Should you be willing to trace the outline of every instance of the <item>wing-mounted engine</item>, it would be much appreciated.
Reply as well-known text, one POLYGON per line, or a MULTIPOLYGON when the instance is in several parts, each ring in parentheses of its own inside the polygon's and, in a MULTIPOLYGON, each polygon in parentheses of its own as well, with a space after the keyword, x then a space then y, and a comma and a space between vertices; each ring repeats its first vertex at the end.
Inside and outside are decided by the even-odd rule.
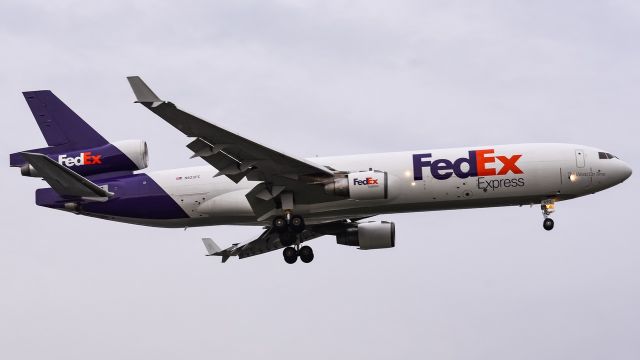
POLYGON ((336 234, 337 243, 341 245, 356 246, 363 250, 375 249, 390 248, 395 246, 395 224, 392 222, 380 221, 382 222, 373 222, 359 223, 356 227, 345 229, 343 232, 336 234))
POLYGON ((388 176, 387 172, 375 170, 353 172, 336 177, 329 183, 325 185, 325 191, 327 194, 347 197, 356 200, 375 200, 388 198, 388 176))
MULTIPOLYGON (((115 172, 142 170, 148 166, 148 148, 146 142, 141 140, 124 140, 95 147, 76 150, 61 151, 53 147, 40 149, 37 152, 48 156, 49 158, 81 175, 85 176, 115 172)), ((41 177, 33 166, 26 162, 20 153, 16 153, 11 155, 11 166, 20 166, 22 176, 41 177)))

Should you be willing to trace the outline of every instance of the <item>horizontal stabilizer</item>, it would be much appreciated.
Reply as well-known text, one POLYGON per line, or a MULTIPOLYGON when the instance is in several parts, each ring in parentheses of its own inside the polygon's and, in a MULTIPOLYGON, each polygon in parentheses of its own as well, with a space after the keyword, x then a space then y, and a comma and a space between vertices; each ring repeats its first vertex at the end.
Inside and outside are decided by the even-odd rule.
POLYGON ((89 180, 42 154, 23 152, 22 156, 53 189, 61 195, 97 199, 106 199, 114 195, 114 194, 97 185, 89 180))
POLYGON ((210 256, 214 255, 222 250, 211 238, 203 238, 202 240, 205 246, 208 253, 207 257, 208 256, 210 256))
POLYGON ((208 238, 203 238, 202 240, 206 248, 208 254, 205 256, 221 256, 223 263, 227 261, 231 256, 237 256, 237 251, 239 244, 234 244, 230 247, 226 249, 222 250, 212 239, 208 238))

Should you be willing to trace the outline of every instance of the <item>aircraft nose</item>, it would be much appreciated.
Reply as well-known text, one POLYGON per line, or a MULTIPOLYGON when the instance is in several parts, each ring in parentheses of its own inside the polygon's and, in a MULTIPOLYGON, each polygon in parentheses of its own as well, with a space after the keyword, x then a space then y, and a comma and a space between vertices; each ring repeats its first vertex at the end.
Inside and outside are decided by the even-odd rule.
POLYGON ((621 160, 619 166, 617 166, 616 171, 616 176, 619 180, 619 182, 623 182, 624 181, 630 177, 632 173, 632 170, 630 166, 626 163, 622 161, 621 160))

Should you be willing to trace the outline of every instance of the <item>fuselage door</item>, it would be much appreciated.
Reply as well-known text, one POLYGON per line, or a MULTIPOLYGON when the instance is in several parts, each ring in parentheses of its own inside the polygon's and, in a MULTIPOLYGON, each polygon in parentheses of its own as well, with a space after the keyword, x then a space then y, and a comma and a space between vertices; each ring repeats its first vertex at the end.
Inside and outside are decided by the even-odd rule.
POLYGON ((576 160, 576 165, 578 168, 582 168, 585 167, 585 157, 584 150, 580 149, 576 149, 578 150, 575 150, 576 160))

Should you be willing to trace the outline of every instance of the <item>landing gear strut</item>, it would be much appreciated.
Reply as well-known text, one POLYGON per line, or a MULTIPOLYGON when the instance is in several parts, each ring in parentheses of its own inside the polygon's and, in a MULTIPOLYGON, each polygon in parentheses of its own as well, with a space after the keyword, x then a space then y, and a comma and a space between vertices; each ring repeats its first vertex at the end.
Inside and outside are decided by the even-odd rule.
POLYGON ((279 235, 280 241, 283 246, 290 246, 294 244, 297 239, 296 234, 289 229, 289 223, 286 218, 282 216, 278 216, 273 220, 272 224, 274 229, 279 235))
POLYGON ((307 263, 311 262, 314 258, 313 250, 308 246, 299 247, 300 242, 297 236, 305 230, 305 223, 303 217, 299 215, 292 215, 288 212, 283 216, 275 217, 272 223, 274 230, 279 234, 279 238, 282 245, 285 246, 283 253, 284 260, 289 264, 295 263, 299 257, 302 262, 307 263))
POLYGON ((543 213, 544 220, 543 221, 543 228, 548 231, 552 230, 554 227, 554 220, 549 217, 555 210, 555 201, 552 199, 548 199, 550 200, 546 200, 541 203, 541 209, 543 213))
POLYGON ((292 215, 288 212, 285 216, 281 216, 275 217, 272 223, 274 230, 279 233, 279 237, 282 245, 286 246, 290 246, 296 243, 297 235, 303 232, 305 228, 305 224, 302 216, 296 215, 292 215))

